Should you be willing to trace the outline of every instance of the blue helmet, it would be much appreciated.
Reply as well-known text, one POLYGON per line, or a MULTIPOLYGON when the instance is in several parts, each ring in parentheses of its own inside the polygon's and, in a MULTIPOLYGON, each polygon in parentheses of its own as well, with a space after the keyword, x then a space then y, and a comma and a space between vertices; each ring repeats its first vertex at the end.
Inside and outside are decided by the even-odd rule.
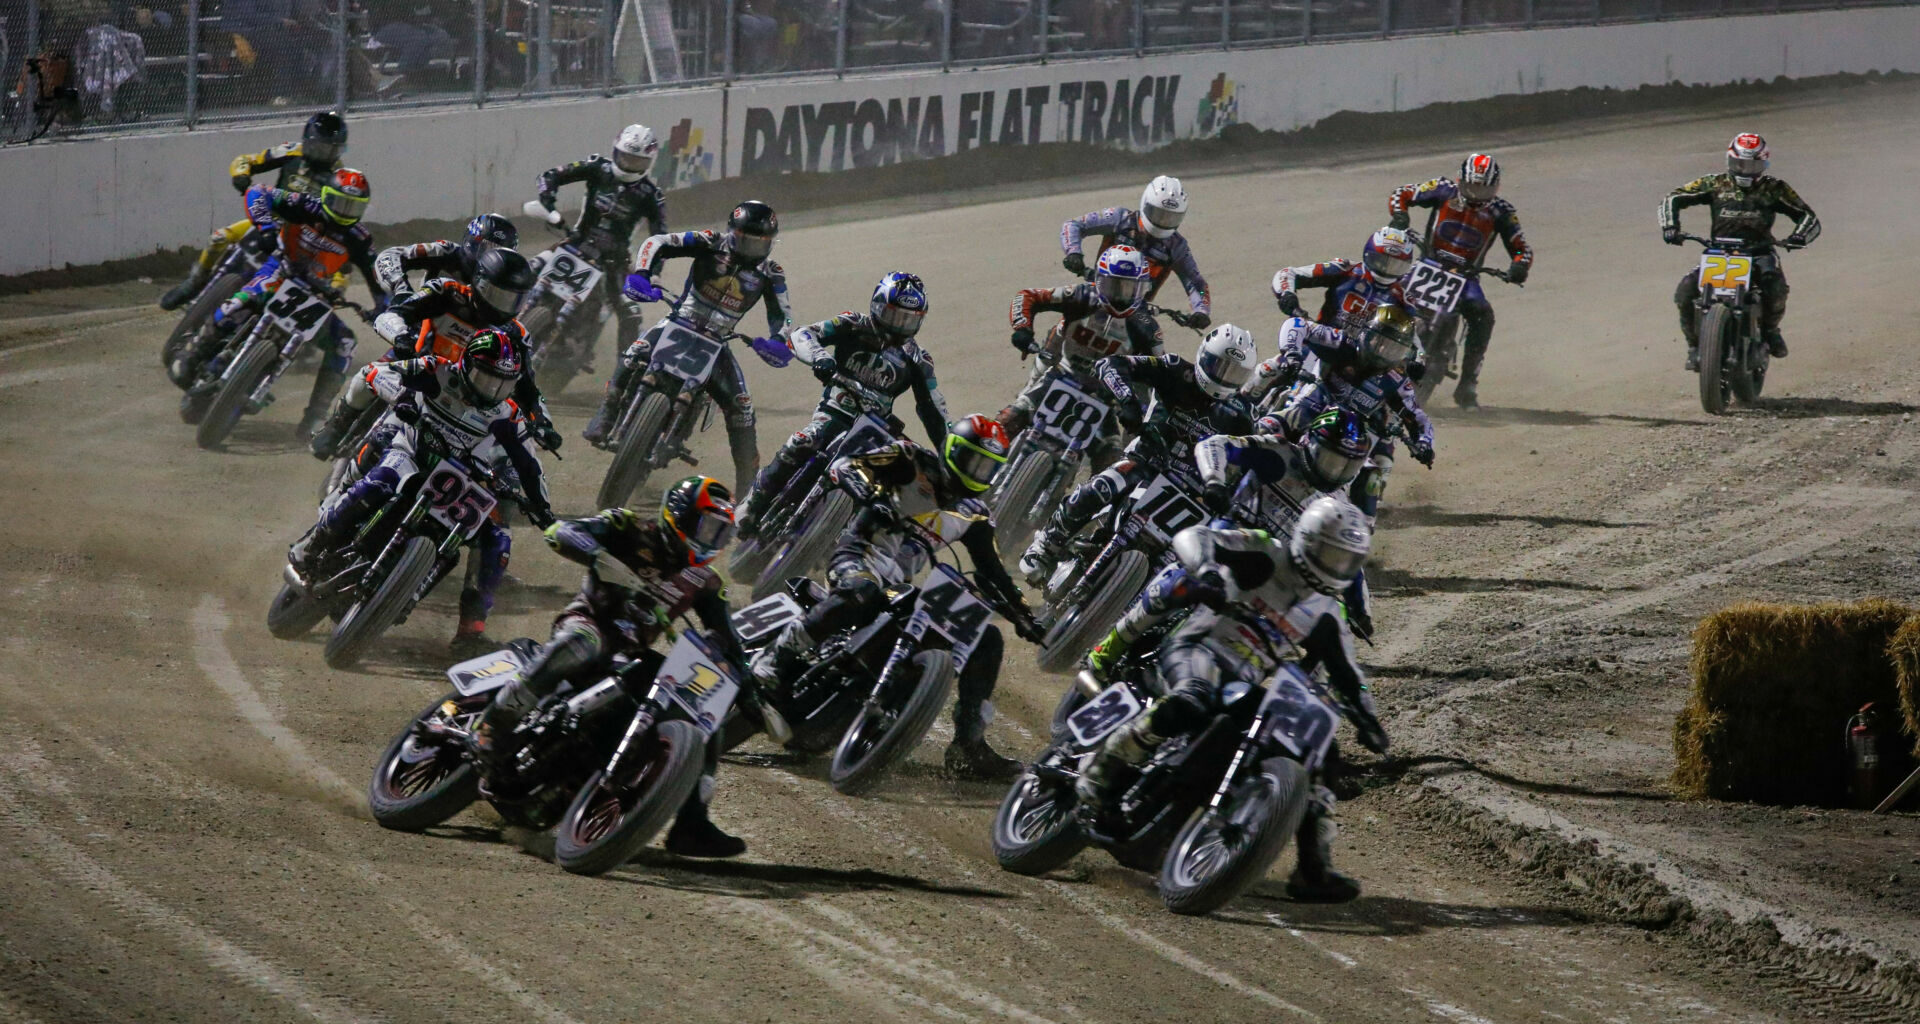
POLYGON ((519 243, 517 227, 506 217, 493 213, 485 213, 470 219, 466 229, 466 245, 470 257, 477 260, 486 250, 493 248, 515 249, 519 243))
POLYGON ((928 310, 928 300, 924 284, 918 276, 903 272, 893 272, 884 277, 874 289, 870 305, 871 320, 880 329, 898 338, 910 338, 916 335, 928 310))

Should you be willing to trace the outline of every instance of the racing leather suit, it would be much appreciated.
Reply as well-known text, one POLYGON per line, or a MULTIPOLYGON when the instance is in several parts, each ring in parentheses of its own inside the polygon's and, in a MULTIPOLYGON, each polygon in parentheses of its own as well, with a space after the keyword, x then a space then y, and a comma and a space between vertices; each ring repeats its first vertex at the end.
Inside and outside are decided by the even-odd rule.
POLYGON ((1100 251, 1115 245, 1126 245, 1140 251, 1147 261, 1151 283, 1148 300, 1157 294, 1171 274, 1179 279, 1193 313, 1210 316, 1210 291, 1184 236, 1177 231, 1164 238, 1157 238, 1141 229, 1139 211, 1122 207, 1109 208, 1064 221, 1061 232, 1063 254, 1082 252, 1083 238, 1094 237, 1101 240, 1100 251))
MULTIPOLYGON (((1406 226, 1410 206, 1430 209, 1426 230, 1427 255, 1452 268, 1481 265, 1497 236, 1516 267, 1530 268, 1535 256, 1521 229, 1516 210, 1507 199, 1496 197, 1482 204, 1469 204, 1460 196, 1455 181, 1442 177, 1419 184, 1403 185, 1389 194, 1388 211, 1395 226, 1406 226)), ((1472 397, 1496 319, 1477 277, 1469 277, 1455 308, 1465 323, 1461 372, 1455 395, 1472 397)))
MULTIPOLYGON (((667 317, 640 336, 625 352, 594 423, 608 425, 626 404, 634 387, 651 364, 652 347, 669 320, 718 340, 727 337, 756 303, 764 301, 770 335, 784 347, 792 322, 784 269, 770 257, 750 264, 735 258, 723 234, 705 230, 652 235, 639 246, 635 269, 653 279, 667 259, 688 258, 693 261, 684 286, 667 317)), ((759 463, 754 412, 741 367, 730 346, 723 346, 705 388, 724 414, 735 475, 735 494, 747 493, 758 473, 759 463)))
MULTIPOLYGON (((1739 238, 1755 251, 1754 280, 1761 298, 1761 327, 1770 337, 1777 336, 1784 315, 1789 289, 1774 246, 1773 225, 1781 214, 1794 219, 1790 237, 1797 244, 1810 243, 1820 235, 1821 225, 1816 213, 1781 179, 1763 175, 1750 188, 1740 188, 1727 173, 1703 176, 1679 187, 1662 200, 1658 213, 1663 233, 1678 237, 1681 209, 1707 204, 1711 221, 1709 238, 1739 238)), ((1690 350, 1698 346, 1694 305, 1699 296, 1697 265, 1681 277, 1674 294, 1684 338, 1690 350)))
MULTIPOLYGON (((1146 310, 1144 302, 1124 317, 1111 312, 1091 283, 1050 288, 1025 289, 1017 293, 1010 307, 1010 325, 1017 331, 1032 331, 1037 313, 1058 313, 1061 318, 1042 343, 1026 384, 997 418, 1012 440, 1030 425, 1033 413, 1047 386, 1046 377, 1056 364, 1064 367, 1079 388, 1095 391, 1095 363, 1115 355, 1158 356, 1163 352, 1163 337, 1157 321, 1146 310)), ((1111 418, 1102 424, 1098 436, 1089 447, 1089 463, 1096 471, 1105 468, 1120 456, 1119 427, 1111 418)))
MULTIPOLYGON (((278 171, 274 187, 280 190, 317 196, 340 165, 339 161, 315 162, 303 157, 301 142, 290 142, 255 153, 238 155, 230 164, 229 169, 234 187, 243 194, 253 190, 252 176, 269 171, 278 171)), ((228 248, 254 229, 256 223, 247 217, 215 231, 207 248, 200 254, 198 266, 210 273, 228 248)))
POLYGON ((1382 304, 1405 305, 1399 283, 1383 284, 1376 281, 1362 264, 1344 259, 1335 259, 1326 262, 1283 268, 1274 275, 1271 287, 1276 298, 1306 288, 1323 288, 1327 291, 1315 319, 1318 323, 1342 329, 1357 336, 1363 333, 1375 309, 1382 304))
MULTIPOLYGON (((875 327, 869 315, 847 311, 823 321, 792 330, 792 345, 797 358, 810 366, 823 357, 831 358, 840 373, 893 400, 910 390, 914 395, 916 410, 932 448, 943 443, 950 414, 939 387, 931 354, 911 338, 902 340, 875 327)), ((795 472, 821 449, 834 443, 861 413, 860 405, 842 387, 829 386, 808 422, 788 439, 759 475, 742 516, 742 531, 751 530, 765 512, 765 505, 778 495, 795 472)))
MULTIPOLYGON (((487 712, 485 722, 495 761, 510 753, 500 741, 523 716, 567 680, 606 672, 616 654, 626 654, 648 668, 630 674, 642 693, 664 658, 651 647, 666 634, 673 619, 690 612, 698 618, 718 651, 738 667, 748 663, 732 621, 724 583, 712 568, 692 565, 689 550, 657 517, 645 517, 627 508, 611 508, 588 517, 558 521, 545 529, 545 543, 563 558, 588 567, 579 590, 554 621, 550 639, 518 679, 502 688, 487 712), (616 562, 642 584, 638 590, 602 576, 602 559, 616 562)), ((700 782, 680 810, 681 819, 704 819, 713 795, 721 743, 708 743, 700 782)))
POLYGON ((642 327, 641 313, 622 294, 622 282, 629 270, 628 251, 634 232, 643 220, 647 223, 649 237, 667 232, 665 192, 648 175, 630 183, 619 180, 613 161, 595 153, 588 158, 544 171, 539 177, 537 201, 548 211, 556 210, 557 192, 563 185, 584 182, 586 194, 582 210, 564 240, 603 272, 602 288, 604 301, 617 317, 620 342, 638 337, 642 327))
POLYGON ((440 278, 450 278, 465 284, 471 284, 476 263, 467 245, 445 240, 388 247, 380 252, 374 262, 376 276, 393 301, 397 302, 415 291, 407 276, 410 271, 424 271, 423 280, 428 281, 440 278))

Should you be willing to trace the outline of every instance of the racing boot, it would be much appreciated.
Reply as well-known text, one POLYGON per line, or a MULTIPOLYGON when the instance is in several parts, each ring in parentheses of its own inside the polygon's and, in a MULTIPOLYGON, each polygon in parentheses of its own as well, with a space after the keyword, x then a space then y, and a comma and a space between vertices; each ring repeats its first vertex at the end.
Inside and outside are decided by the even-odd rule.
MULTIPOLYGON (((329 421, 328 409, 348 377, 347 369, 336 369, 323 366, 316 375, 308 403, 295 429, 296 438, 309 442, 310 451, 314 449, 313 441, 318 437, 317 428, 325 421, 329 421)), ((333 446, 329 444, 325 450, 330 452, 333 446)))
POLYGON ((203 262, 196 262, 187 278, 165 293, 159 300, 159 308, 166 311, 174 311, 185 305, 205 288, 212 276, 212 268, 203 262))
POLYGON ((1788 348, 1782 334, 1778 328, 1768 328, 1763 331, 1763 338, 1768 348, 1770 356, 1775 359, 1785 359, 1788 354, 1788 348))
POLYGON ((1331 845, 1337 834, 1337 826, 1332 817, 1333 794, 1323 787, 1316 786, 1296 838, 1297 864, 1286 883, 1286 894, 1294 901, 1309 903, 1343 903, 1352 901, 1360 895, 1362 887, 1355 879, 1331 868, 1331 845))
POLYGON ((362 410, 354 409, 343 397, 333 404, 326 418, 312 435, 308 442, 309 450, 317 460, 328 461, 335 457, 335 452, 362 410))
POLYGON ((740 427, 728 422, 728 442, 736 480, 734 494, 743 494, 748 492, 760 472, 760 459, 755 430, 750 422, 740 427))
POLYGON ((1699 372, 1700 363, 1697 345, 1688 343, 1684 367, 1685 371, 1691 373, 1699 372))
POLYGON ((1453 395, 1456 405, 1463 409, 1476 409, 1479 405, 1477 398, 1477 380, 1487 349, 1487 340, 1470 337, 1465 343, 1462 355, 1461 373, 1453 395))
POLYGON ((1130 645, 1130 641, 1116 627, 1098 642, 1083 659, 1082 665, 1093 675, 1095 680, 1104 686, 1108 683, 1110 671, 1130 645))
POLYGON ((1138 777, 1140 766, 1147 761, 1164 738, 1152 733, 1147 727, 1148 716, 1144 715, 1112 733, 1076 784, 1076 795, 1082 808, 1097 817, 1111 811, 1114 800, 1138 777))
POLYGON ((495 645, 485 636, 485 621, 462 621, 457 628, 456 633, 449 643, 451 656, 464 660, 488 653, 495 649, 495 645))
POLYGON ((1065 552, 1066 545, 1063 539, 1056 536, 1056 532, 1050 525, 1036 534, 1028 547, 1019 558, 1017 567, 1022 574, 1027 585, 1037 589, 1045 586, 1065 552))
POLYGON ((487 769, 489 789, 496 793, 502 792, 498 787, 510 764, 514 750, 509 738, 522 719, 539 703, 538 699, 522 681, 509 682, 497 692, 470 736, 470 749, 487 769))
MULTIPOLYGON (((960 682, 960 692, 953 711, 954 738, 944 753, 944 763, 948 772, 955 777, 968 780, 1003 782, 1014 778, 1024 769, 1022 762, 999 754, 986 741, 985 732, 991 713, 990 697, 992 676, 975 672, 971 678, 964 675, 960 682), (982 677, 987 682, 985 688, 978 684, 982 677)), ((999 656, 983 659, 983 664, 998 664, 999 656)))
POLYGON ((749 672, 761 693, 770 694, 781 692, 787 679, 797 674, 804 666, 808 652, 819 643, 811 637, 803 622, 794 622, 785 627, 775 640, 756 654, 750 663, 749 672))
POLYGON ((683 804, 663 843, 666 851, 680 856, 702 858, 730 858, 744 853, 747 847, 746 841, 720 830, 709 818, 707 801, 711 799, 714 783, 712 775, 703 775, 694 794, 683 804))
POLYGON ((1690 302, 1680 302, 1678 306, 1681 331, 1687 348, 1685 367, 1687 372, 1697 372, 1699 368, 1697 325, 1693 307, 1690 302))
POLYGON ((615 381, 609 383, 602 402, 583 431, 582 437, 591 444, 598 446, 605 441, 607 434, 618 419, 626 403, 625 389, 620 385, 617 376, 615 381))

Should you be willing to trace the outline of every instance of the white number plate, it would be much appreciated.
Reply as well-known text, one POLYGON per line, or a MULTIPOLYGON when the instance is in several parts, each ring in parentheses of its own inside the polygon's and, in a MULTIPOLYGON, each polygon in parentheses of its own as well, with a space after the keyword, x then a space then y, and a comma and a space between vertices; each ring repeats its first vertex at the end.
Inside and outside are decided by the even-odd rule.
POLYGON ((863 414, 841 436, 836 445, 835 457, 856 455, 875 450, 892 442, 894 437, 887 423, 872 414, 863 414))
POLYGON ((1143 706, 1125 683, 1115 683, 1067 717, 1066 724, 1075 741, 1082 746, 1093 746, 1120 727, 1136 718, 1143 711, 1143 706))
POLYGON ((1143 517, 1162 542, 1170 542, 1174 534, 1186 528, 1204 523, 1207 518, 1205 511, 1164 475, 1156 475, 1153 481, 1133 491, 1134 511, 1143 517))
POLYGON ((434 467, 423 487, 423 492, 429 503, 429 514, 451 530, 464 536, 470 536, 477 531, 496 505, 496 499, 487 488, 474 481, 453 462, 442 462, 434 467))
POLYGON ((671 373, 691 385, 703 384, 710 374, 725 343, 669 322, 654 346, 651 359, 651 368, 671 373))
POLYGON ((991 617, 991 610, 972 595, 953 569, 941 564, 928 578, 919 595, 919 612, 929 615, 929 625, 947 639, 954 655, 957 670, 964 666, 967 657, 978 644, 991 617))
POLYGON ((692 632, 683 632, 661 667, 657 678, 662 687, 687 714, 695 726, 710 736, 717 730, 738 695, 739 685, 705 650, 692 632))
POLYGON ((1420 309, 1436 315, 1450 313, 1463 293, 1468 279, 1429 261, 1422 261, 1414 266, 1402 286, 1403 292, 1408 301, 1420 309))
POLYGON ((1045 436, 1055 439, 1072 451, 1081 450, 1092 443, 1109 411, 1108 405, 1092 397, 1078 387, 1066 375, 1055 375, 1049 388, 1042 396, 1035 410, 1032 426, 1045 436))
POLYGON ((563 299, 576 301, 587 297, 600 282, 604 275, 599 268, 575 255, 562 250, 553 250, 540 256, 544 268, 539 282, 549 292, 563 299))
POLYGON ((1291 749, 1310 769, 1318 766, 1333 741, 1339 716, 1317 692, 1303 670, 1293 663, 1284 663, 1272 679, 1262 709, 1268 720, 1268 736, 1291 749))
POLYGON ((759 638, 771 636, 787 625, 802 618, 804 613, 798 603, 788 594, 777 593, 755 602, 730 616, 743 643, 750 644, 759 638))
POLYGON ((264 309, 265 323, 279 325, 289 335, 289 344, 299 344, 310 340, 326 321, 333 309, 329 302, 297 281, 290 278, 282 283, 264 309))

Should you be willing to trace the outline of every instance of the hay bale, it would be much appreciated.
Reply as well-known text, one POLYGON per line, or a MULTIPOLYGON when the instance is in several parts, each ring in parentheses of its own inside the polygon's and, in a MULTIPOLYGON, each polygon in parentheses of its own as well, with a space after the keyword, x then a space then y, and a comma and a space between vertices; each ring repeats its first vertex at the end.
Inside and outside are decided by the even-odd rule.
POLYGON ((1908 619, 1894 634, 1888 644, 1888 653, 1894 667, 1898 692, 1899 706, 1908 736, 1916 739, 1911 751, 1913 758, 1920 759, 1920 614, 1908 619))
MULTIPOLYGON (((1913 617, 1910 608, 1876 598, 1852 604, 1789 606, 1750 602, 1732 606, 1704 619, 1696 629, 1691 664, 1692 696, 1676 718, 1674 787, 1682 797, 1750 801, 1780 805, 1844 806, 1847 780, 1843 739, 1845 722, 1863 704, 1872 700, 1891 710, 1900 694, 1888 641, 1913 617)), ((1916 676, 1920 674, 1920 626, 1911 638, 1916 676)))

